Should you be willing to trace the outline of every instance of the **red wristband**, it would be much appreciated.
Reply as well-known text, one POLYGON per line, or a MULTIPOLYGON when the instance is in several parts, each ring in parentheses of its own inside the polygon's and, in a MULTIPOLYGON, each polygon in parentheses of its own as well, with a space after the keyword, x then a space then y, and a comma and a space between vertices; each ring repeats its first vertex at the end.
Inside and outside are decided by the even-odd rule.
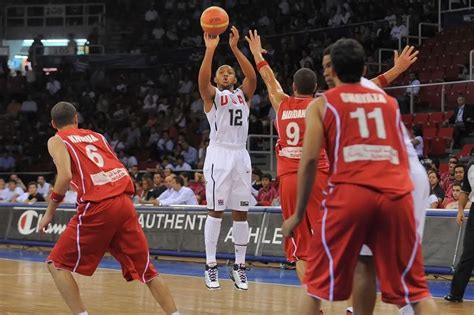
POLYGON ((257 65, 256 64, 257 71, 260 71, 261 68, 266 65, 269 65, 267 61, 265 60, 260 61, 257 65))
POLYGON ((65 196, 66 195, 61 195, 53 191, 50 196, 50 200, 51 200, 58 203, 62 202, 65 196))
POLYGON ((379 75, 377 78, 379 81, 382 88, 387 86, 388 84, 388 82, 386 78, 383 74, 379 75))

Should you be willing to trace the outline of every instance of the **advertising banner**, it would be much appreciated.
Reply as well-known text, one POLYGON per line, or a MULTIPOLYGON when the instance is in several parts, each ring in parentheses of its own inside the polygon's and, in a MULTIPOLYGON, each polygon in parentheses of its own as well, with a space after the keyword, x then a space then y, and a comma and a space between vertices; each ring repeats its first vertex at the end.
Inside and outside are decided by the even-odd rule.
MULTIPOLYGON (((137 207, 138 222, 142 227, 147 238, 151 250, 164 250, 178 253, 204 253, 204 227, 208 211, 202 207, 167 207, 163 208, 153 207, 137 207)), ((47 206, 2 206, 0 208, 0 240, 19 241, 56 242, 72 217, 76 213, 75 209, 66 207, 58 209, 53 222, 44 233, 39 233, 38 226, 47 206)), ((426 266, 441 267, 450 267, 453 263, 453 259, 457 250, 457 261, 462 253, 462 245, 465 225, 460 229, 451 213, 438 211, 426 218, 423 240, 423 254, 426 266)), ((261 208, 251 208, 248 215, 250 234, 247 251, 248 255, 259 257, 284 257, 283 244, 283 237, 281 233, 282 218, 281 213, 273 209, 261 208)), ((232 234, 232 212, 225 212, 222 223, 217 252, 221 254, 234 254, 234 249, 232 234)))

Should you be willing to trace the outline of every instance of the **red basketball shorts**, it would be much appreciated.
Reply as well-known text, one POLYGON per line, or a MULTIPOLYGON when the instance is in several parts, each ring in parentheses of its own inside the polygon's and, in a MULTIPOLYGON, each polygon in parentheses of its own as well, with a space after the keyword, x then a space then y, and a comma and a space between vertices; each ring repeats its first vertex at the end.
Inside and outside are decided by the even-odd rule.
POLYGON ((378 279, 379 279, 383 302, 399 305, 409 304, 431 296, 428 289, 425 278, 420 243, 420 238, 416 232, 413 204, 413 198, 410 193, 403 196, 388 195, 363 186, 344 184, 340 184, 329 188, 328 194, 322 204, 322 217, 315 230, 309 249, 309 257, 304 281, 309 295, 321 299, 333 301, 339 301, 348 299, 351 293, 354 270, 358 259, 362 244, 367 244, 372 251, 378 279))
POLYGON ((72 218, 50 254, 47 261, 53 263, 55 268, 67 270, 88 276, 93 274, 107 250, 121 263, 123 276, 127 281, 136 280, 147 282, 159 275, 150 261, 147 241, 138 220, 135 208, 127 195, 121 195, 95 203, 87 203, 78 207, 77 214, 72 218))
MULTIPOLYGON (((307 261, 308 257, 308 251, 313 232, 318 220, 321 216, 321 202, 323 198, 323 191, 327 185, 328 174, 326 170, 318 170, 316 178, 308 205, 305 218, 295 230, 291 238, 285 238, 284 242, 285 254, 288 261, 293 262, 300 260, 307 261)), ((283 217, 285 220, 294 214, 296 208, 297 190, 297 173, 289 173, 280 177, 279 192, 283 217)))

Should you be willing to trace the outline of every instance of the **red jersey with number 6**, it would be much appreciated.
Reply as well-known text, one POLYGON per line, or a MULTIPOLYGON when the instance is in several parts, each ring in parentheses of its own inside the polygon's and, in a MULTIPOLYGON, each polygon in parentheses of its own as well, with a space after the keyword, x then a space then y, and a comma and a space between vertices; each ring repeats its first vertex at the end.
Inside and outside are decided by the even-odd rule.
POLYGON ((70 156, 72 176, 71 184, 78 195, 77 199, 78 203, 89 202, 96 202, 123 194, 134 194, 134 186, 127 170, 116 156, 103 135, 86 129, 61 129, 56 134, 62 139, 65 144, 70 156))
POLYGON ((410 179, 408 161, 406 149, 403 141, 399 107, 395 99, 376 90, 370 89, 357 84, 348 84, 330 90, 324 93, 326 104, 324 119, 324 126, 326 147, 330 163, 330 172, 329 185, 344 183, 366 186, 378 191, 400 195, 413 191, 413 185, 410 179))
MULTIPOLYGON (((306 110, 308 106, 315 98, 309 97, 304 98, 291 96, 281 102, 277 115, 277 128, 279 136, 276 147, 277 165, 277 175, 280 176, 290 173, 294 173, 298 171, 299 163, 301 158, 305 129, 305 120, 306 110)), ((326 152, 323 148, 320 154, 318 168, 327 170, 329 167, 326 152)))

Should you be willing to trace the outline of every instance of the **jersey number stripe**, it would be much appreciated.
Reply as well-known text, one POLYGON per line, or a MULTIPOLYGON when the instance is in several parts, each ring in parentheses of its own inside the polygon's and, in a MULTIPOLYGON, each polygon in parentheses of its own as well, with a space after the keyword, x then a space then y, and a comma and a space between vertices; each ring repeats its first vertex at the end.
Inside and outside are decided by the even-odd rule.
POLYGON ((356 118, 358 121, 360 136, 363 138, 369 138, 369 131, 367 121, 367 119, 375 119, 377 137, 380 139, 387 139, 384 121, 381 108, 374 108, 373 111, 366 114, 365 109, 359 106, 354 112, 350 112, 350 118, 356 118))

